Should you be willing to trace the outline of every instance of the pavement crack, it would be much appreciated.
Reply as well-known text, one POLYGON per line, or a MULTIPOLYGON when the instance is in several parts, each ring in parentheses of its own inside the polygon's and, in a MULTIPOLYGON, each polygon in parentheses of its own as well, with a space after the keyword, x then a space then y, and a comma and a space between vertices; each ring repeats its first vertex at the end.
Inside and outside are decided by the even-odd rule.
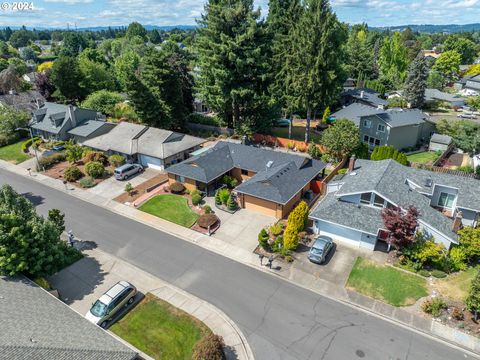
POLYGON ((279 284, 269 297, 266 299, 263 308, 263 312, 262 317, 259 324, 253 329, 252 333, 254 333, 264 324, 267 314, 269 310, 270 305, 270 301, 271 301, 278 291, 283 285, 284 284, 280 283, 279 284))

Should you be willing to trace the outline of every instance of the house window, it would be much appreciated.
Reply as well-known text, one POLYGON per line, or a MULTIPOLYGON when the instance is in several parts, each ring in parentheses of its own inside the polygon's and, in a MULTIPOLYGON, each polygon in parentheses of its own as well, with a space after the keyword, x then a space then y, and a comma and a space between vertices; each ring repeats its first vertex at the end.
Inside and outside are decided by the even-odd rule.
POLYGON ((380 140, 379 139, 375 139, 375 146, 380 146, 380 140))
POLYGON ((361 195, 360 202, 364 204, 370 204, 371 194, 372 193, 362 193, 361 195))
POLYGON ((186 182, 185 181, 185 177, 184 176, 176 175, 175 178, 176 181, 182 183, 186 182))
POLYGON ((380 196, 376 194, 375 194, 374 198, 374 202, 373 205, 377 207, 384 207, 385 202, 383 198, 380 196))
POLYGON ((369 140, 369 144, 372 145, 374 144, 375 139, 372 137, 370 137, 369 140))
POLYGON ((363 137, 364 142, 368 142, 369 136, 368 135, 364 135, 364 139, 363 137))
POLYGON ((378 124, 377 129, 379 132, 385 132, 385 125, 381 124, 378 124))
POLYGON ((241 174, 244 175, 248 175, 248 170, 242 169, 241 170, 241 174))
POLYGON ((452 194, 441 192, 438 201, 438 206, 444 207, 447 208, 451 208, 453 207, 453 203, 455 199, 455 195, 453 194, 452 194))
POLYGON ((363 126, 366 128, 370 128, 371 126, 371 121, 369 120, 364 120, 363 122, 363 126))

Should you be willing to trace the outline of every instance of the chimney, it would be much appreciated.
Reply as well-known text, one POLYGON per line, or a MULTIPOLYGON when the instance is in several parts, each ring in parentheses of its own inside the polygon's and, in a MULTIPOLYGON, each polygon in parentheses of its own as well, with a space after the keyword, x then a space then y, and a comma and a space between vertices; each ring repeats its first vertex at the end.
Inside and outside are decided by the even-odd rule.
POLYGON ((68 108, 69 116, 71 120, 72 126, 72 128, 75 128, 77 126, 77 122, 76 121, 74 107, 70 104, 69 103, 68 108))
POLYGON ((458 211, 455 216, 452 226, 452 231, 456 233, 462 228, 462 212, 460 211, 458 211))
POLYGON ((356 158, 355 155, 352 155, 349 160, 348 170, 349 172, 353 172, 354 171, 356 158))

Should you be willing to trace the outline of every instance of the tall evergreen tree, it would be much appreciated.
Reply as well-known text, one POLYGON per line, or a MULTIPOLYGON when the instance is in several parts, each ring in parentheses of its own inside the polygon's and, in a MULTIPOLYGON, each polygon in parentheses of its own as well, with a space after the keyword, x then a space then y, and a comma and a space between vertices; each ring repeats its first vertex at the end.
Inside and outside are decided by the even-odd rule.
POLYGON ((265 101, 265 81, 268 65, 266 54, 266 47, 264 25, 259 19, 260 11, 253 8, 253 0, 209 0, 205 6, 205 12, 199 22, 199 26, 195 47, 199 72, 196 81, 198 94, 213 110, 223 117, 229 127, 240 127, 240 120, 245 120, 251 110, 258 107, 265 101))
POLYGON ((404 89, 404 95, 406 100, 412 108, 422 108, 425 102, 425 90, 427 85, 428 71, 428 66, 425 58, 422 53, 419 53, 415 59, 410 65, 404 89))
POLYGON ((285 56, 285 61, 282 75, 286 77, 285 88, 290 103, 298 109, 305 109, 307 114, 307 121, 305 133, 305 143, 310 141, 310 124, 313 111, 318 108, 323 109, 332 104, 338 95, 345 79, 345 74, 343 70, 344 56, 344 45, 347 35, 347 28, 338 21, 329 4, 329 0, 306 0, 300 17, 289 37, 286 45, 288 52, 285 56))

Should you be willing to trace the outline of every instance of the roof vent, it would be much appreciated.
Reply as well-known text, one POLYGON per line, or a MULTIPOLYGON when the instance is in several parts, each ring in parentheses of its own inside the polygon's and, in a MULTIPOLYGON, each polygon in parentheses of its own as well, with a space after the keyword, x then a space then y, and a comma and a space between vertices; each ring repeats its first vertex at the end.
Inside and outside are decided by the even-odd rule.
POLYGON ((432 187, 433 181, 431 177, 430 176, 426 179, 425 186, 428 187, 432 187))
POLYGON ((273 163, 273 161, 268 161, 266 165, 267 169, 272 167, 273 163))

